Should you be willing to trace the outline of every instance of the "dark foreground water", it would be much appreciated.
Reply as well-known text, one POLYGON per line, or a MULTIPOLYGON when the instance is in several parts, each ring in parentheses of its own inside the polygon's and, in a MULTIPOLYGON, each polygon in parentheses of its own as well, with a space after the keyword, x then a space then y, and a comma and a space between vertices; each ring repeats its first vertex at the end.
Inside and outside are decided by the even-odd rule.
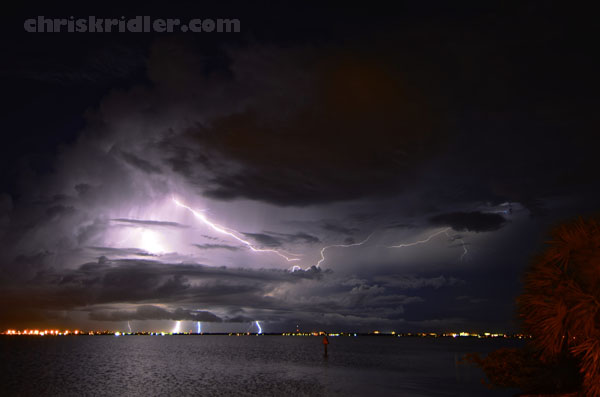
POLYGON ((516 391, 491 391, 481 384, 483 373, 472 365, 458 363, 466 352, 486 353, 500 347, 518 344, 515 340, 455 338, 330 337, 329 356, 326 360, 322 354, 321 337, 245 336, 126 336, 22 337, 0 337, 0 395, 30 395, 181 396, 196 395, 217 396, 221 395, 248 396, 318 396, 322 395, 369 396, 512 396, 516 391))

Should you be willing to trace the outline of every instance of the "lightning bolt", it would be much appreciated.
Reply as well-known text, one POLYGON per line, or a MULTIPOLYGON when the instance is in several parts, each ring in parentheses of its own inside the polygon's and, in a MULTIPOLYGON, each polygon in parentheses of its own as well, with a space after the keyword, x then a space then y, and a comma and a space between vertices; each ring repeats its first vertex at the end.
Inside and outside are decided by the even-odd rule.
POLYGON ((457 236, 453 236, 449 234, 449 230, 451 230, 451 227, 447 227, 436 232, 428 236, 427 238, 410 243, 404 243, 387 247, 388 248, 402 248, 414 246, 427 243, 434 238, 442 233, 446 235, 448 238, 460 241, 462 245, 463 252, 459 259, 461 262, 468 253, 466 246, 466 244, 462 238, 457 236))
POLYGON ((463 252, 460 257, 459 259, 461 262, 468 253, 468 251, 466 247, 466 243, 464 241, 461 237, 456 235, 455 236, 451 236, 446 230, 446 233, 445 234, 451 239, 460 241, 461 244, 463 249, 463 252))
POLYGON ((180 332, 180 329, 181 321, 176 321, 176 324, 172 331, 173 334, 176 334, 180 332))
POLYGON ((197 323, 197 334, 201 334, 202 330, 201 332, 201 323, 199 320, 197 323))
POLYGON ((259 323, 259 321, 255 321, 256 325, 258 328, 258 334, 262 334, 262 329, 259 323))
POLYGON ((458 240, 461 241, 463 249, 463 252, 460 257, 459 259, 461 262, 468 253, 468 251, 465 244, 463 239, 458 240))
POLYGON ((425 239, 410 243, 406 243, 397 245, 390 246, 387 248, 402 248, 409 247, 417 245, 424 244, 428 242, 435 237, 443 233, 447 233, 451 228, 449 227, 444 229, 443 229, 436 232, 432 234, 428 237, 425 239))
POLYGON ((215 223, 211 221, 203 214, 197 211, 173 198, 175 204, 190 211, 193 215, 203 223, 215 231, 219 233, 227 235, 248 247, 252 251, 258 253, 273 253, 283 258, 289 262, 298 261, 301 259, 290 257, 292 256, 300 256, 292 253, 289 257, 279 251, 271 249, 263 249, 255 247, 252 243, 238 236, 238 232, 215 223))
POLYGON ((127 323, 129 330, 130 333, 132 333, 132 331, 129 321, 127 323))
MULTIPOLYGON (((326 246, 322 248, 320 252, 321 256, 321 257, 316 264, 316 267, 319 267, 321 263, 325 261, 325 252, 327 249, 334 248, 346 248, 363 245, 364 244, 369 241, 369 240, 372 236, 374 233, 373 231, 366 239, 360 242, 351 244, 339 244, 326 246)), ((294 271, 294 267, 292 270, 294 271)))
MULTIPOLYGON (((252 252, 261 253, 270 253, 275 254, 290 262, 299 261, 301 255, 279 250, 258 248, 249 241, 239 236, 239 232, 213 222, 206 217, 202 212, 207 210, 196 210, 182 203, 173 197, 172 200, 178 206, 186 209, 192 213, 199 220, 217 233, 224 234, 234 239, 249 248, 252 252)), ((427 243, 440 234, 446 234, 446 236, 460 241, 464 251, 460 257, 461 262, 468 253, 466 244, 461 237, 452 236, 448 233, 451 227, 448 227, 435 232, 424 239, 409 243, 403 243, 396 245, 389 246, 386 248, 402 248, 414 246, 427 243)), ((336 244, 323 247, 320 251, 320 258, 316 264, 318 268, 326 259, 325 252, 331 248, 346 248, 363 245, 368 242, 374 233, 373 231, 365 240, 357 243, 347 244, 336 244)), ((291 269, 292 272, 296 271, 303 270, 300 266, 294 265, 291 269)), ((257 322, 257 325, 260 329, 260 325, 257 322)))

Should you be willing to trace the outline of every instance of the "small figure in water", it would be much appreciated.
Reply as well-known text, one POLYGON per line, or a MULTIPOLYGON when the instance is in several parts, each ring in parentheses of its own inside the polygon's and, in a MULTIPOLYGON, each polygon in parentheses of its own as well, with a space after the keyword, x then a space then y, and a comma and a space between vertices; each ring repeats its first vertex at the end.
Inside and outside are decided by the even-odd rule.
POLYGON ((323 340, 322 341, 324 348, 324 357, 327 357, 327 347, 329 343, 326 332, 323 336, 323 340))

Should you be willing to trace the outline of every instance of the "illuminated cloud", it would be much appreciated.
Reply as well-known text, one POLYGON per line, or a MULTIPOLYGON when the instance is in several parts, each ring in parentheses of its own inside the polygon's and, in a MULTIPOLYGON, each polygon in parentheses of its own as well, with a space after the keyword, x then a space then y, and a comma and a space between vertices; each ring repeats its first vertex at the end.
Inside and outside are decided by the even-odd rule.
POLYGON ((183 321, 222 322, 221 318, 207 311, 193 311, 180 308, 171 311, 158 306, 148 305, 138 306, 135 310, 127 311, 128 310, 109 311, 92 311, 89 319, 97 321, 112 321, 147 320, 168 320, 183 321))

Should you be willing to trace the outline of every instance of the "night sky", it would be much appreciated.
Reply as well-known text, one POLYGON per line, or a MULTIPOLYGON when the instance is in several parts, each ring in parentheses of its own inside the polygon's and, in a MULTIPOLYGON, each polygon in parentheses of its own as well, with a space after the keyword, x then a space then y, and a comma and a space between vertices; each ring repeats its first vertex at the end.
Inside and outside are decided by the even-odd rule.
POLYGON ((0 328, 55 327, 125 330, 128 320, 133 330, 170 330, 178 320, 184 329, 195 329, 198 320, 206 332, 247 331, 258 320, 266 333, 294 330, 365 331, 518 331, 514 302, 530 259, 543 247, 549 227, 563 220, 596 213, 600 196, 597 136, 598 130, 595 25, 591 13, 546 2, 464 6, 430 3, 392 8, 282 6, 257 3, 116 9, 101 11, 34 7, 3 16, 1 77, 3 102, 0 189, 0 328), (22 21, 38 15, 62 17, 94 15, 240 19, 241 33, 26 33, 22 21))

